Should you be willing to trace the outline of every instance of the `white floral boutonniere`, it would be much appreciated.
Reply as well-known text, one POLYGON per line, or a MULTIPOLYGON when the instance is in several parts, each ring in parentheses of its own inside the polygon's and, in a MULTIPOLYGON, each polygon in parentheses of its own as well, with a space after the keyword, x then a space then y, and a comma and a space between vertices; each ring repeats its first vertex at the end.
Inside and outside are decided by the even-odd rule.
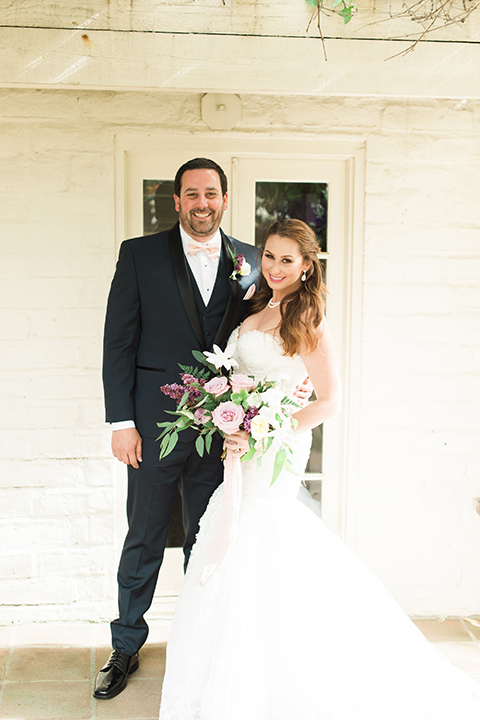
POLYGON ((235 255, 229 247, 229 251, 232 258, 234 269, 232 273, 229 278, 236 281, 238 275, 243 277, 249 275, 251 272, 251 267, 242 254, 235 255))

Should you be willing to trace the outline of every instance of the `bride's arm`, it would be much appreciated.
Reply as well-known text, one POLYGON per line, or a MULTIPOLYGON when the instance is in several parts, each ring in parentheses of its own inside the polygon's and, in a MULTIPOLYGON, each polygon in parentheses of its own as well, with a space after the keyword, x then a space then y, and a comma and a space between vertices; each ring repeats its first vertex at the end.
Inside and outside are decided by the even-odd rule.
POLYGON ((298 422, 295 434, 302 433, 319 425, 339 411, 341 402, 341 384, 333 338, 325 317, 317 329, 318 345, 314 351, 309 353, 300 353, 315 391, 316 398, 317 399, 292 415, 298 422))

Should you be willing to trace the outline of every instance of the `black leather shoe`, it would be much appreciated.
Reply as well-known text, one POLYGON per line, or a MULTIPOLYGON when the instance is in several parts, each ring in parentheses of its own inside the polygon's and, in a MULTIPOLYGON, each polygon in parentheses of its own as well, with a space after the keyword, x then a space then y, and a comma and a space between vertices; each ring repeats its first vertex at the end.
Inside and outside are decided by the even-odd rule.
POLYGON ((128 676, 136 671, 139 666, 138 653, 131 656, 114 649, 109 658, 106 664, 98 673, 95 686, 94 697, 98 699, 109 699, 115 697, 124 690, 127 684, 128 676))

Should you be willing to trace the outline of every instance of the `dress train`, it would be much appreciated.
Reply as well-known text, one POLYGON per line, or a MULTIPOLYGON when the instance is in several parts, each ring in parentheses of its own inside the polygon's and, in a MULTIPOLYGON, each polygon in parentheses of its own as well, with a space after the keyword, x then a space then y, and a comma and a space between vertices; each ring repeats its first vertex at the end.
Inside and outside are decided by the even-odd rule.
MULTIPOLYGON (((237 536, 226 557, 203 587, 198 582, 220 514, 223 486, 216 490, 203 517, 175 613, 167 649, 167 663, 159 720, 480 720, 480 686, 454 666, 428 642, 370 570, 297 498, 298 477, 285 471, 270 488, 273 453, 268 453, 258 471, 255 460, 242 464, 243 488, 237 536)), ((292 389, 306 374, 300 358, 285 358, 273 336, 255 332, 242 334, 235 348, 241 371, 259 378, 288 370, 292 389)), ((295 462, 299 471, 304 470, 310 449, 310 435, 299 436, 295 462)))

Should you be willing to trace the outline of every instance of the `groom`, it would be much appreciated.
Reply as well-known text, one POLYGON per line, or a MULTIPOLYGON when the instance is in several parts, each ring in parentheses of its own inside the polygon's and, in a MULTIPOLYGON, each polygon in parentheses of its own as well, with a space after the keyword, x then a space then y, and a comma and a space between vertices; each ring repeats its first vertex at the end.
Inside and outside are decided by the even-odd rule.
POLYGON ((127 511, 129 527, 119 564, 119 617, 111 623, 113 652, 97 677, 94 697, 108 700, 126 688, 128 676, 138 668, 138 650, 146 641, 148 629, 144 616, 151 604, 164 552, 177 486, 181 492, 185 535, 184 552, 186 565, 203 514, 210 497, 222 480, 223 468, 220 458, 223 442, 218 433, 214 438, 210 454, 200 459, 194 447, 196 432, 190 428, 181 433, 174 451, 160 462, 157 423, 167 419, 163 411, 175 409, 175 402, 161 393, 160 386, 178 381, 180 365, 195 365, 191 350, 210 350, 214 344, 224 347, 231 331, 244 319, 248 302, 259 282, 258 249, 229 237, 219 228, 228 200, 226 175, 218 164, 205 158, 196 158, 181 166, 175 177, 174 199, 180 222, 169 231, 125 241, 122 245, 109 296, 105 324, 103 373, 107 422, 112 423, 112 448, 114 457, 128 465, 128 490, 127 511), (234 275, 234 256, 242 254, 252 270, 248 275, 234 275))

